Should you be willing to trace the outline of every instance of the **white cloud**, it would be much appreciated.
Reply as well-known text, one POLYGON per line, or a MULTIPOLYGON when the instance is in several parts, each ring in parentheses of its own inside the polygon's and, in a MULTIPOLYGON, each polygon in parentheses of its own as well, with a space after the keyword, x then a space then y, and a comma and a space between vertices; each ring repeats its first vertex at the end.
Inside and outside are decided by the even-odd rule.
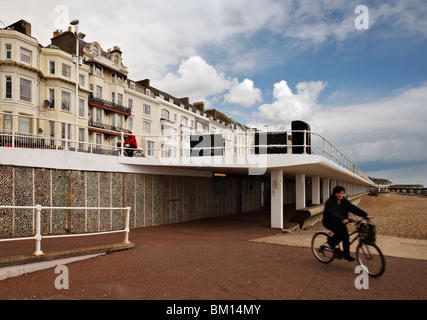
POLYGON ((262 102, 262 93, 260 89, 256 88, 253 81, 249 79, 246 79, 240 83, 235 80, 231 89, 228 94, 225 95, 225 101, 245 107, 251 107, 258 102, 262 102))
POLYGON ((282 129, 287 129, 290 122, 296 120, 311 121, 313 114, 317 113, 320 107, 317 102, 320 92, 326 87, 326 83, 320 81, 318 82, 301 82, 296 87, 298 93, 293 93, 287 82, 284 80, 274 85, 273 97, 276 99, 272 104, 264 104, 259 107, 259 111, 256 115, 257 118, 267 121, 271 125, 278 127, 282 127, 282 129))
POLYGON ((224 96, 225 101, 234 104, 245 107, 253 106, 257 102, 262 102, 262 93, 260 89, 256 88, 252 80, 246 79, 241 82, 236 78, 232 79, 217 71, 214 67, 210 65, 200 56, 193 56, 182 62, 176 73, 169 73, 163 78, 153 81, 153 85, 176 96, 183 97, 189 97, 192 102, 211 100, 218 102, 224 96))
POLYGON ((253 115, 254 122, 258 124, 266 124, 276 129, 290 130, 290 121, 295 120, 303 120, 309 123, 313 132, 320 134, 331 142, 355 163, 360 166, 360 163, 376 163, 389 167, 399 163, 413 164, 426 163, 427 155, 427 131, 425 121, 427 117, 427 83, 414 88, 406 88, 399 90, 396 96, 369 103, 329 108, 319 105, 317 101, 320 93, 327 85, 322 82, 304 82, 297 85, 297 94, 293 93, 285 80, 275 84, 274 93, 275 101, 271 104, 265 104, 260 107, 258 112, 253 115))

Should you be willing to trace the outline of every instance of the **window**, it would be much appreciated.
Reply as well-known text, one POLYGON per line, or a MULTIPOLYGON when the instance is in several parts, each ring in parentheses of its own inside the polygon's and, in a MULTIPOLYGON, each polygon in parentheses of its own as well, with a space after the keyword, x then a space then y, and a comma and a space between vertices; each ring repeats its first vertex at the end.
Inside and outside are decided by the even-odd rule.
POLYGON ((154 155, 155 147, 155 143, 156 142, 147 140, 147 148, 146 152, 147 156, 153 157, 154 155))
POLYGON ((55 109, 55 98, 56 92, 55 94, 55 89, 51 88, 49 88, 49 100, 50 104, 49 109, 55 109))
POLYGON ((117 104, 121 106, 123 105, 123 95, 122 94, 118 94, 118 99, 117 104))
POLYGON ((12 76, 6 76, 5 79, 5 98, 7 99, 11 99, 12 97, 12 76))
POLYGON ((151 123, 146 121, 144 121, 143 124, 143 130, 145 134, 151 134, 151 123))
POLYGON ((162 157, 167 158, 172 158, 176 157, 176 147, 174 146, 165 144, 162 148, 162 157))
POLYGON ((85 141, 85 129, 81 128, 79 128, 79 142, 82 142, 80 143, 79 144, 79 149, 82 150, 84 149, 84 145, 85 144, 81 143, 85 141))
POLYGON ((114 64, 117 65, 119 64, 119 58, 116 54, 114 57, 114 64))
POLYGON ((165 124, 161 126, 161 132, 162 136, 167 136, 171 139, 174 139, 176 137, 177 131, 174 127, 165 124))
POLYGON ((102 87, 98 86, 96 86, 96 98, 101 99, 102 99, 102 87))
POLYGON ((186 126, 188 126, 188 118, 187 118, 183 116, 181 119, 181 125, 186 126))
POLYGON ((129 87, 131 90, 135 90, 135 84, 132 82, 129 83, 129 87))
POLYGON ((128 99, 128 108, 132 109, 133 107, 133 100, 132 99, 128 99))
POLYGON ((162 109, 161 114, 161 119, 165 120, 169 120, 170 118, 170 112, 168 110, 164 109, 162 109))
POLYGON ((79 99, 79 117, 85 117, 85 100, 83 99, 79 99))
POLYGON ((120 85, 124 84, 123 83, 122 77, 118 75, 117 78, 119 86, 120 85))
POLYGON ((97 45, 93 45, 92 50, 93 55, 98 56, 99 54, 99 49, 97 45))
POLYGON ((112 74, 112 83, 115 83, 115 74, 112 74))
POLYGON ((128 119, 128 130, 132 131, 133 129, 133 119, 134 118, 130 117, 128 119))
POLYGON ((147 96, 151 96, 151 92, 150 89, 146 89, 146 94, 147 96))
POLYGON ((96 108, 96 115, 95 122, 100 123, 102 122, 102 110, 98 108, 96 108))
POLYGON ((61 110, 66 111, 71 111, 71 95, 69 92, 63 91, 61 93, 61 110))
POLYGON ((11 44, 7 44, 5 45, 6 55, 6 60, 11 60, 12 58, 12 46, 11 44))
POLYGON ((121 115, 117 115, 117 127, 119 128, 123 128, 123 119, 121 115))
POLYGON ((53 121, 49 121, 49 133, 50 139, 51 137, 50 144, 51 146, 55 146, 55 122, 53 121))
POLYGON ((66 64, 62 63, 62 76, 66 77, 67 78, 71 78, 71 66, 70 66, 66 64))
POLYGON ((26 64, 31 65, 32 61, 32 52, 26 49, 22 48, 20 50, 20 60, 21 62, 26 64))
POLYGON ((56 71, 56 65, 55 61, 49 61, 49 74, 51 75, 55 75, 56 71))
POLYGON ((79 74, 79 85, 82 87, 86 86, 85 85, 85 75, 79 74))
POLYGON ((147 105, 144 104, 143 109, 144 114, 147 115, 151 115, 151 106, 147 105))
POLYGON ((30 134, 31 130, 31 118, 25 117, 19 117, 19 129, 20 133, 30 134))
POLYGON ((32 82, 28 80, 20 78, 20 100, 31 102, 32 100, 32 82))
POLYGON ((112 92, 112 103, 115 104, 115 94, 116 93, 112 92))
MULTIPOLYGON (((65 147, 65 139, 70 140, 71 140, 71 126, 70 124, 66 125, 65 123, 61 123, 61 138, 64 140, 61 143, 62 147, 65 147)), ((68 145, 67 146, 68 148, 68 145)))
POLYGON ((96 66, 95 69, 95 71, 96 75, 101 77, 102 75, 102 68, 100 66, 96 66))
POLYGON ((3 128, 7 131, 11 131, 13 127, 12 115, 10 114, 5 114, 4 120, 5 124, 5 128, 3 128))

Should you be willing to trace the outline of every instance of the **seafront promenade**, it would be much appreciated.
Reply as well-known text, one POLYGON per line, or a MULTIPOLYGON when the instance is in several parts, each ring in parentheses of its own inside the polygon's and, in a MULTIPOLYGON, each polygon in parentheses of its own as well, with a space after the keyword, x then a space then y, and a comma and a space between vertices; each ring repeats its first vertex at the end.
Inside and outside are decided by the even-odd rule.
MULTIPOLYGON (((277 236, 280 232, 270 229, 268 212, 257 211, 250 214, 207 219, 172 225, 132 230, 129 238, 135 245, 135 249, 100 256, 96 258, 69 264, 69 290, 57 290, 54 285, 57 274, 51 269, 1 281, 0 299, 49 299, 120 300, 125 299, 148 300, 241 300, 344 299, 365 299, 369 300, 396 299, 422 300, 426 298, 427 260, 409 259, 386 255, 386 272, 379 278, 370 280, 369 290, 357 290, 354 284, 356 276, 355 271, 357 264, 344 261, 335 261, 330 265, 322 265, 314 259, 308 247, 259 242, 263 238, 277 236)), ((375 217, 380 235, 387 231, 381 228, 382 220, 386 222, 396 214, 403 223, 411 223, 413 218, 406 213, 411 211, 417 214, 421 233, 427 229, 422 223, 427 211, 426 200, 408 196, 392 195, 388 200, 375 197, 365 197, 359 205, 375 217), (396 200, 401 204, 401 213, 391 211, 396 200), (384 200, 389 202, 389 216, 381 217, 379 212, 386 213, 387 204, 384 200), (421 210, 415 212, 414 203, 421 210)), ((118 242, 123 240, 110 235, 104 241, 118 242)))

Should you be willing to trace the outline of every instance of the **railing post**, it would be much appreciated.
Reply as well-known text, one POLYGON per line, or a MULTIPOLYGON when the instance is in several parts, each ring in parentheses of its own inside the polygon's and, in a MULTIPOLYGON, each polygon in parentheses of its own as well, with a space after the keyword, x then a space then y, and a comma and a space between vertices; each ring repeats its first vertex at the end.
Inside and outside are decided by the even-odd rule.
POLYGON ((126 220, 125 235, 125 239, 123 243, 126 244, 130 244, 131 242, 129 241, 130 225, 130 215, 131 207, 127 207, 126 210, 126 220))
POLYGON ((121 135, 121 147, 120 156, 123 157, 124 155, 124 133, 122 130, 121 135))
POLYGON ((36 205, 36 233, 35 237, 36 243, 36 250, 33 254, 36 256, 40 256, 45 254, 43 252, 41 249, 41 243, 42 239, 41 232, 41 216, 42 206, 40 205, 36 205))
POLYGON ((307 138, 306 134, 307 136, 307 132, 308 131, 304 130, 303 145, 304 145, 303 148, 303 154, 306 154, 306 146, 307 142, 306 139, 307 141, 306 137, 307 138))

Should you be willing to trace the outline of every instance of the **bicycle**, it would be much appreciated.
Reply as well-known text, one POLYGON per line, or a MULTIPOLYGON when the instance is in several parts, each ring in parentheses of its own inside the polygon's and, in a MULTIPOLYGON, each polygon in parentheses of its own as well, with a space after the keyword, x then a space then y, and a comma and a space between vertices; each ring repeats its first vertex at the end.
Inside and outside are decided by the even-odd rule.
MULTIPOLYGON (((385 270, 385 259, 379 247, 375 244, 376 238, 375 226, 369 223, 368 219, 364 218, 357 220, 349 219, 349 223, 356 223, 356 230, 349 235, 351 240, 352 235, 358 234, 350 241, 350 247, 358 238, 359 242, 356 251, 356 259, 359 264, 370 276, 375 278, 381 276, 385 270)), ((328 264, 332 262, 335 258, 342 259, 343 253, 340 248, 339 245, 332 249, 328 241, 331 237, 333 233, 331 232, 317 232, 312 239, 311 248, 314 255, 321 263, 328 264)))
MULTIPOLYGON (((134 150, 133 157, 140 157, 145 158, 145 155, 142 149, 138 148, 134 149, 132 150, 134 150)), ((121 143, 117 143, 117 147, 116 151, 114 151, 113 155, 120 156, 121 154, 121 143)), ((126 156, 127 156, 127 150, 131 150, 129 148, 129 144, 125 144, 123 150, 123 155, 126 156)))

